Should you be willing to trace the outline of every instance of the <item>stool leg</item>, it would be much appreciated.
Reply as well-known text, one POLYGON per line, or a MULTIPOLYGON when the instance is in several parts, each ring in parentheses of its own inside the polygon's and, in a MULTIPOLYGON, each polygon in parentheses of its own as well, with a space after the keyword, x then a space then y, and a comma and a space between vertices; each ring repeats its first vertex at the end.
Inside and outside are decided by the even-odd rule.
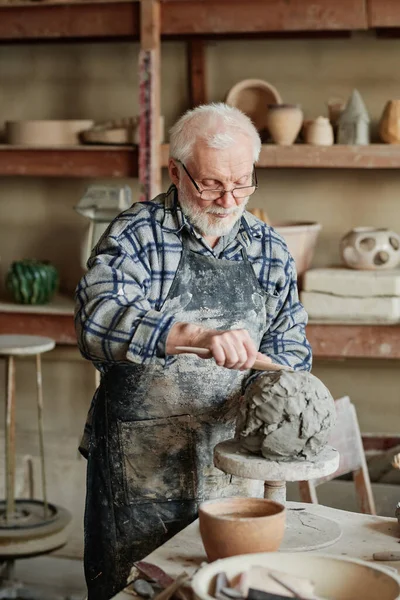
POLYGON ((42 482, 42 490, 44 505, 44 517, 46 518, 48 515, 47 490, 46 484, 45 463, 44 445, 43 424, 43 402, 42 379, 41 358, 40 354, 36 354, 37 388, 37 398, 38 418, 39 440, 42 482))
POLYGON ((5 423, 6 433, 5 440, 6 470, 6 521, 10 520, 15 512, 15 364, 13 356, 7 356, 7 362, 6 385, 6 408, 5 423))
POLYGON ((268 499, 273 500, 282 504, 285 505, 286 501, 286 481, 264 481, 264 498, 268 499))

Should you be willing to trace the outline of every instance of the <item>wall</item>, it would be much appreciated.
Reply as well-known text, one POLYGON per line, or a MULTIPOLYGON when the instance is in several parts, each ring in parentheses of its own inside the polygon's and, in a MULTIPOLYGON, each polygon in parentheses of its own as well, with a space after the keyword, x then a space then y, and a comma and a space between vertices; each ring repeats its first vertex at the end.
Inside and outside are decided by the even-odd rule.
MULTIPOLYGON (((332 96, 346 98, 355 86, 362 93, 372 118, 376 123, 387 99, 400 97, 397 63, 400 40, 378 40, 371 34, 359 34, 350 39, 324 40, 284 40, 211 42, 207 48, 209 100, 222 100, 230 87, 240 79, 257 76, 273 83, 286 101, 302 103, 307 119, 326 113, 325 101, 332 96)), ((101 44, 0 46, 0 120, 46 118, 92 118, 98 120, 137 114, 137 44, 101 44)), ((266 209, 273 221, 289 219, 319 220, 323 226, 315 258, 315 266, 338 262, 338 242, 341 235, 353 226, 363 224, 388 225, 400 231, 400 212, 397 207, 400 190, 400 177, 396 171, 343 171, 259 170, 260 189, 251 203, 266 209)), ((72 210, 89 181, 3 178, 0 182, 0 267, 2 280, 11 260, 24 257, 50 258, 60 270, 64 289, 72 291, 81 273, 79 263, 80 243, 87 222, 72 210)), ((81 522, 83 510, 85 461, 77 456, 76 448, 94 385, 93 368, 80 358, 76 350, 59 348, 48 355, 44 363, 45 423, 49 470, 50 499, 71 509, 75 518, 71 541, 63 553, 76 556, 82 552, 81 522)), ((335 396, 349 394, 357 407, 362 429, 366 431, 397 432, 398 394, 400 377, 396 362, 373 364, 368 361, 317 362, 313 371, 326 382, 335 396)), ((162 109, 168 128, 187 106, 186 62, 184 43, 163 44, 162 109)), ((36 453, 35 438, 34 370, 31 361, 18 362, 18 407, 17 418, 19 454, 36 453)), ((135 195, 138 186, 131 180, 135 195)))

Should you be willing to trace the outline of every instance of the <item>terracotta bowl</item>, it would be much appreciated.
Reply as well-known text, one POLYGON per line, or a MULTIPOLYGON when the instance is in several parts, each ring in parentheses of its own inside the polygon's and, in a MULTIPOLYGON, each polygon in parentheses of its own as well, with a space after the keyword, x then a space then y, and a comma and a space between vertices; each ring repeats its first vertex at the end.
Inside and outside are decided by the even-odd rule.
POLYGON ((272 225, 277 232, 285 239, 289 250, 294 259, 296 266, 298 277, 310 268, 312 261, 315 248, 321 227, 320 223, 312 222, 289 222, 280 224, 272 225))
POLYGON ((282 101, 280 94, 274 86, 264 80, 256 79, 247 79, 239 82, 230 89, 226 97, 226 103, 239 109, 251 118, 258 131, 266 130, 267 113, 269 104, 280 104, 282 101))
POLYGON ((208 501, 201 504, 199 510, 200 531, 204 547, 209 561, 244 554, 275 551, 279 548, 282 541, 285 529, 286 510, 283 505, 270 500, 257 498, 228 498, 208 501))

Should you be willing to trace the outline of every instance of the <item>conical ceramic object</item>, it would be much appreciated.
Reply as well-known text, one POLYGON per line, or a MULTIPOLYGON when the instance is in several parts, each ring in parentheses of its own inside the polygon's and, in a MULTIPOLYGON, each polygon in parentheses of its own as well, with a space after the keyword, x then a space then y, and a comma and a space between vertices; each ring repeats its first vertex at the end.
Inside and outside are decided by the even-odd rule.
POLYGON ((379 129, 379 133, 382 140, 383 141, 390 144, 400 144, 400 100, 389 100, 386 105, 380 120, 379 129))
POLYGON ((279 145, 292 145, 294 142, 301 128, 303 121, 303 113, 299 105, 283 104, 276 104, 274 105, 269 105, 267 115, 267 126, 274 142, 279 145))
POLYGON ((368 145, 370 140, 369 133, 369 115, 363 100, 359 92, 355 89, 352 93, 345 107, 338 120, 338 131, 337 140, 338 144, 357 145, 368 145))
POLYGON ((308 144, 320 146, 331 146, 334 142, 334 135, 332 126, 330 123, 328 118, 320 116, 316 119, 308 124, 304 131, 305 138, 305 142, 308 144))

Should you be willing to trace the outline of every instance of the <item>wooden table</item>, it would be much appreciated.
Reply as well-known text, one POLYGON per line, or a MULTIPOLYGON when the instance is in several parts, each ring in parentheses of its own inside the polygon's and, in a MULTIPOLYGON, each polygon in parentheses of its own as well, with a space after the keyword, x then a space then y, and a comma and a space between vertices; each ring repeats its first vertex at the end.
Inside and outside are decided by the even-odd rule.
MULTIPOLYGON (((329 554, 349 556, 372 562, 372 555, 376 552, 391 551, 396 552, 400 551, 400 526, 395 518, 378 517, 334 509, 320 505, 289 502, 286 508, 304 508, 310 513, 331 519, 339 523, 342 529, 342 537, 333 545, 322 550, 312 551, 320 554, 329 554)), ((144 559, 160 567, 173 578, 185 571, 191 575, 201 564, 207 560, 200 537, 198 521, 197 520, 144 559)), ((386 565, 393 568, 397 571, 400 580, 400 561, 392 562, 377 562, 376 565, 386 565)), ((115 596, 113 600, 132 600, 132 594, 123 591, 115 596)))

